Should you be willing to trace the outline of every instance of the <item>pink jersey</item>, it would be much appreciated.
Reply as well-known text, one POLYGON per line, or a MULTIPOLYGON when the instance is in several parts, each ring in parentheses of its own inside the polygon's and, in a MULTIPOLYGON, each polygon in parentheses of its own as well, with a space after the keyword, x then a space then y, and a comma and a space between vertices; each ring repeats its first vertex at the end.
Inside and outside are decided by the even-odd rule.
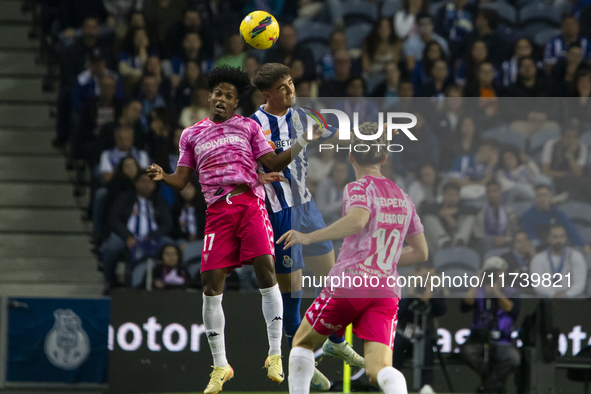
POLYGON ((246 184, 250 186, 258 198, 265 200, 265 189, 258 181, 256 160, 273 150, 266 140, 261 126, 253 120, 242 116, 235 115, 223 123, 216 123, 207 118, 184 130, 181 137, 179 145, 180 154, 178 165, 196 170, 199 174, 199 180, 208 206, 240 184, 246 184))
POLYGON ((342 280, 340 288, 370 289, 375 296, 374 289, 384 296, 400 296, 398 287, 394 286, 397 275, 396 267, 402 250, 405 238, 414 236, 423 232, 424 228, 409 197, 392 181, 384 177, 378 177, 367 175, 362 178, 347 185, 343 194, 343 217, 351 208, 361 208, 370 212, 369 221, 361 231, 345 238, 336 264, 330 271, 330 276, 336 276, 342 279, 367 276, 362 285, 359 280, 342 280))

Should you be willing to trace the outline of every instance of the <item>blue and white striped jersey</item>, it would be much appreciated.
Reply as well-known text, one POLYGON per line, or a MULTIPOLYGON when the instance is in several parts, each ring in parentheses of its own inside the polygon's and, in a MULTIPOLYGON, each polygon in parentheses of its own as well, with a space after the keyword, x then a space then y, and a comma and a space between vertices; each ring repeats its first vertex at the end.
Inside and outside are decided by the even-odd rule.
MULTIPOLYGON (((304 148, 282 173, 289 183, 283 182, 275 182, 265 185, 267 206, 275 213, 288 208, 306 203, 312 200, 312 196, 306 185, 308 162, 306 150, 304 148)), ((274 148, 276 154, 290 148, 295 142, 298 136, 302 135, 308 127, 308 122, 311 121, 302 109, 291 109, 283 116, 277 116, 264 112, 263 105, 250 117, 260 124, 264 131, 265 136, 270 145, 274 148)), ((329 126, 320 139, 322 141, 331 138, 337 131, 337 127, 329 126)), ((273 172, 261 164, 259 168, 266 172, 273 172)))

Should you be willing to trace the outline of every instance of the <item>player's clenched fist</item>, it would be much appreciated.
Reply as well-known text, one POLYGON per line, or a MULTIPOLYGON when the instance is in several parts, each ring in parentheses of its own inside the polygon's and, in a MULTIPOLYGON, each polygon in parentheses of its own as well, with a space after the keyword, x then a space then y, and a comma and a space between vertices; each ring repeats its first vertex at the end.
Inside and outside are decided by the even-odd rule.
POLYGON ((153 164, 148 167, 147 172, 148 176, 154 181, 159 181, 163 179, 164 170, 158 165, 157 164, 153 164))

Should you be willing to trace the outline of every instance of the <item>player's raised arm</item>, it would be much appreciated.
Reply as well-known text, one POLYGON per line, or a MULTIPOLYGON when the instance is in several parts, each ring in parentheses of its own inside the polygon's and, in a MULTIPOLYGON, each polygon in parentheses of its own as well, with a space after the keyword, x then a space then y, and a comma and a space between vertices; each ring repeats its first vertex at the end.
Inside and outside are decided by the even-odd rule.
POLYGON ((160 166, 156 164, 153 164, 147 168, 147 173, 150 178, 155 181, 162 181, 168 186, 174 189, 179 191, 185 188, 191 177, 194 171, 193 169, 186 167, 178 166, 173 174, 166 174, 160 166))
POLYGON ((306 133, 296 139, 296 142, 289 148, 278 154, 274 152, 270 152, 262 156, 258 159, 262 164, 273 171, 281 171, 286 168, 289 164, 301 151, 308 143, 321 137, 323 133, 319 127, 315 127, 313 130, 313 138, 308 141, 306 133))

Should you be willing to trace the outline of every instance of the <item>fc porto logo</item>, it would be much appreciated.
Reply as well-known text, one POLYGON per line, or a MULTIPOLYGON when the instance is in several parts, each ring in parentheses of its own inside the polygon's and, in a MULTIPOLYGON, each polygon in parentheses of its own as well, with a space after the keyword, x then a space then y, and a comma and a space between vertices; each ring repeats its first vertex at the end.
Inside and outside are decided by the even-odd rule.
POLYGON ((293 260, 289 257, 290 256, 284 255, 283 262, 282 261, 283 265, 287 268, 290 268, 293 264, 293 260))
POLYGON ((61 369, 70 370, 77 368, 84 363, 90 352, 90 341, 87 333, 83 330, 80 317, 70 309, 65 310, 59 309, 53 312, 55 319, 55 323, 53 327, 46 336, 44 348, 46 354, 50 362, 55 366, 61 369))

